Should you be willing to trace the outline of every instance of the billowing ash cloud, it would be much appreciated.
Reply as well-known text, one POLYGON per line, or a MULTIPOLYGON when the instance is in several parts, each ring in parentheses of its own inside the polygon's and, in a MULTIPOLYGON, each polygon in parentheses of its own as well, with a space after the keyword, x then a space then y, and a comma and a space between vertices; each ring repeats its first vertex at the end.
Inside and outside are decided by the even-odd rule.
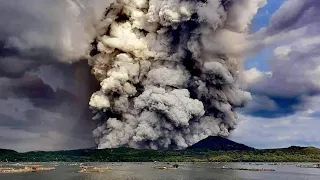
POLYGON ((131 147, 160 149, 165 148, 183 148, 193 144, 211 135, 228 136, 230 131, 235 128, 237 116, 235 112, 236 108, 244 106, 251 98, 250 93, 241 90, 237 85, 241 55, 246 43, 245 38, 250 22, 259 8, 265 4, 265 0, 212 0, 202 1, 180 0, 119 0, 113 2, 107 10, 104 17, 98 27, 98 34, 92 44, 89 60, 93 73, 100 82, 101 89, 92 95, 89 103, 94 113, 93 119, 101 123, 93 132, 99 148, 108 148, 126 145, 131 147))

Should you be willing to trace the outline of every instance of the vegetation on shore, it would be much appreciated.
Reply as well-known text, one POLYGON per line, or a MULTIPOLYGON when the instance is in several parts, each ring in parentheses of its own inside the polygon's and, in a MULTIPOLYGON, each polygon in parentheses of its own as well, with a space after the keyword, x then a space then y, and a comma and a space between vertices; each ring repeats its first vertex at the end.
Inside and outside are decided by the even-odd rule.
POLYGON ((320 150, 313 147, 302 147, 292 146, 292 147, 280 149, 274 149, 256 150, 258 149, 246 150, 216 151, 203 149, 170 150, 161 151, 151 150, 140 150, 128 148, 103 149, 103 150, 90 149, 46 152, 42 151, 22 153, 8 150, 0 150, 0 161, 5 162, 49 162, 53 161, 72 162, 151 162, 155 161, 170 162, 320 162, 320 150))

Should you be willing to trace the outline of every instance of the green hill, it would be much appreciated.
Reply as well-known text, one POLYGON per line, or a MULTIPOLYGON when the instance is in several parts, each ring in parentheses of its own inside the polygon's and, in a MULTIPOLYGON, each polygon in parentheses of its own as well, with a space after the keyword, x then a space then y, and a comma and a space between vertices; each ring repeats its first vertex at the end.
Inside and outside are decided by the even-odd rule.
POLYGON ((183 150, 141 150, 123 147, 119 148, 97 150, 99 149, 87 149, 58 151, 49 151, 51 152, 40 151, 21 153, 9 150, 0 149, 0 161, 23 162, 48 162, 53 161, 76 162, 151 162, 155 161, 170 162, 320 162, 320 150, 314 147, 306 147, 292 146, 287 148, 275 149, 255 149, 233 142, 226 141, 220 138, 223 142, 227 142, 226 147, 221 146, 214 146, 214 150, 210 144, 214 142, 209 139, 209 146, 203 146, 200 142, 201 148, 193 148, 193 147, 183 150))
POLYGON ((9 153, 18 153, 16 151, 12 150, 4 149, 0 149, 0 154, 9 153))

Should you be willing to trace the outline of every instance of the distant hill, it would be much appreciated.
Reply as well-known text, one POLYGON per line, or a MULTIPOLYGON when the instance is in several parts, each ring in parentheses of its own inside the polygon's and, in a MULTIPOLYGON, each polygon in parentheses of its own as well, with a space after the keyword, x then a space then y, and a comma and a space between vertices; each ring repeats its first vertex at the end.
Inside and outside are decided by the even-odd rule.
POLYGON ((239 150, 243 151, 250 150, 254 150, 254 148, 247 146, 243 144, 238 143, 228 139, 218 136, 210 136, 189 147, 186 149, 207 149, 215 151, 226 151, 239 150))
POLYGON ((39 151, 20 153, 12 150, 0 149, 0 162, 50 162, 54 161, 65 162, 152 162, 156 161, 161 162, 315 162, 320 163, 320 149, 313 147, 306 147, 292 146, 287 148, 269 149, 257 149, 220 137, 209 137, 184 150, 164 150, 136 149, 123 147, 111 149, 85 149, 73 150, 51 151, 39 151))
POLYGON ((289 153, 291 152, 308 153, 320 154, 320 149, 319 149, 315 147, 309 146, 309 147, 293 146, 289 146, 291 147, 284 148, 268 149, 264 149, 264 151, 274 152, 278 151, 289 152, 289 153))
POLYGON ((5 154, 12 153, 18 153, 16 151, 12 150, 4 149, 0 149, 0 154, 2 154, 7 153, 5 154))

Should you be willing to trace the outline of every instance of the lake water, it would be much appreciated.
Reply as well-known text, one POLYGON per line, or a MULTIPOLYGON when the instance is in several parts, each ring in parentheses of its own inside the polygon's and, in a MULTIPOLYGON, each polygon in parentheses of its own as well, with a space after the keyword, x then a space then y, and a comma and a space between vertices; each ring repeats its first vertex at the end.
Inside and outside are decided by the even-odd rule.
MULTIPOLYGON (((190 163, 179 163, 179 169, 175 170, 160 170, 151 167, 155 166, 168 165, 165 163, 101 163, 85 164, 104 167, 108 166, 113 168, 113 170, 103 173, 77 173, 80 169, 78 163, 77 165, 68 163, 52 164, 44 163, 43 166, 51 167, 55 167, 56 171, 30 173, 12 174, 0 174, 0 180, 320 180, 320 169, 312 168, 306 168, 296 167, 297 164, 273 165, 266 163, 262 165, 243 163, 198 163, 194 164, 190 163), (277 171, 269 172, 242 171, 238 170, 216 169, 224 166, 230 168, 259 168, 274 169, 277 171)), ((8 165, 2 164, 2 168, 8 165)))

